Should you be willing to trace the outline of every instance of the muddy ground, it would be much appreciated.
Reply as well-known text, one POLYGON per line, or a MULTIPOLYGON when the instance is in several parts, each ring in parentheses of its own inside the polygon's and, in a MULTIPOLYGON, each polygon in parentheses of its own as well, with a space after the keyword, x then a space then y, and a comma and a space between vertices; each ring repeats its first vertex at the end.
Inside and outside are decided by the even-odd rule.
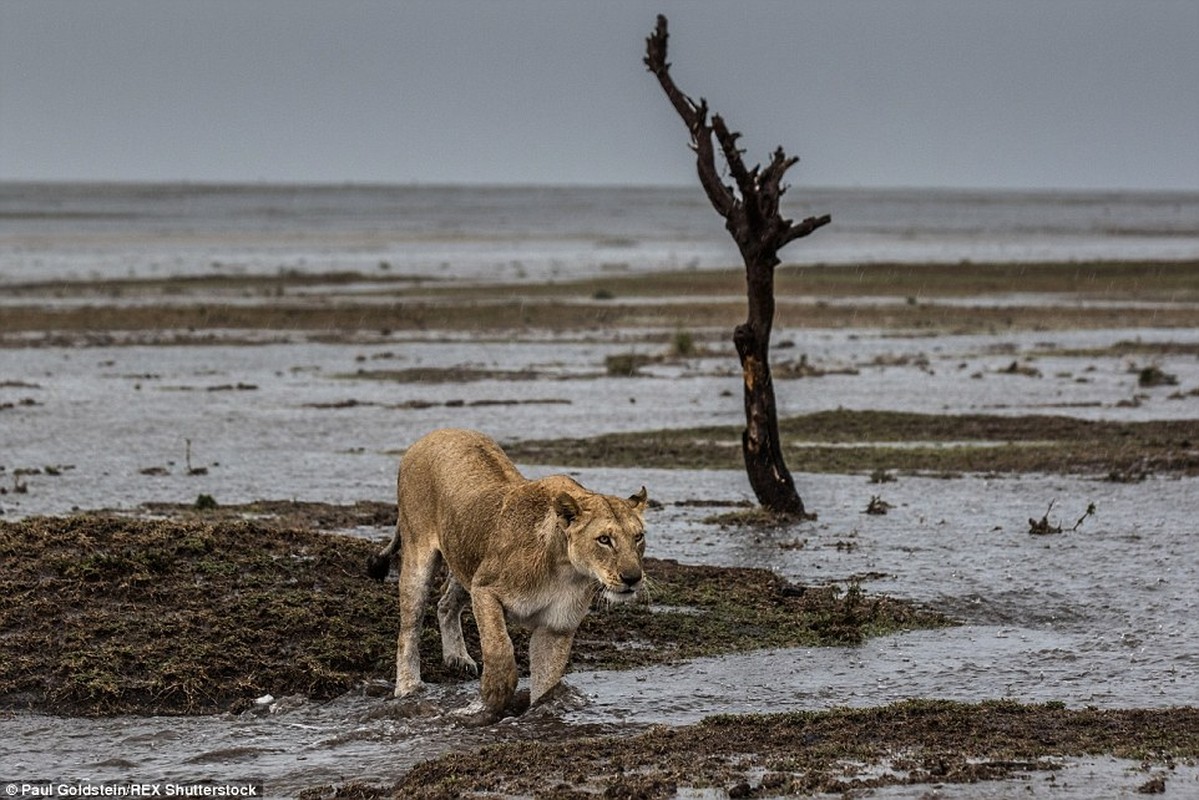
MULTIPOLYGON (((788 442, 804 443, 784 447, 788 463, 811 472, 925 473, 952 476, 967 473, 1053 472, 1098 475, 1114 481, 1136 480, 1153 473, 1199 475, 1199 449, 1193 420, 1160 420, 1128 423, 1064 418, 1059 416, 937 415, 840 409, 786 418, 780 422, 780 435, 788 442)), ((581 439, 529 440, 510 447, 513 457, 528 462, 577 466, 665 467, 681 463, 697 468, 736 469, 743 463, 739 445, 740 427, 730 426, 616 433, 581 439)))
MULTIPOLYGON (((43 443, 44 460, 0 463, 0 631, 7 657, 0 665, 0 701, 10 715, 249 715, 266 692, 321 701, 381 689, 394 668, 395 585, 368 582, 361 566, 395 516, 387 495, 397 448, 376 440, 342 443, 348 414, 406 415, 405 431, 446 418, 505 430, 505 444, 520 463, 600 470, 650 469, 737 470, 739 398, 724 386, 738 377, 726 333, 745 313, 739 272, 717 271, 600 277, 548 285, 488 286, 346 274, 100 281, 7 287, 0 322, 0 351, 13 363, 0 384, 0 422, 43 443), (120 389, 97 448, 101 467, 53 460, 61 433, 45 415, 101 404, 120 389), (213 407, 229 428, 227 450, 216 433, 174 453, 108 442, 213 407), (274 427, 337 452, 311 462, 291 455, 304 475, 330 474, 325 484, 279 479, 279 460, 251 460, 278 442, 251 440, 247 432, 274 427), (246 367, 202 368, 161 352, 195 348, 232 365, 252 362, 232 353, 276 346, 325 347, 338 373, 278 359, 246 367), (444 345, 446 363, 418 363, 397 349, 444 345), (595 421, 595 393, 622 403, 621 421, 595 421), (662 424, 662 397, 679 404, 679 417, 662 424), (249 502, 246 491, 302 499, 249 502), (382 466, 369 479, 347 457, 382 466)), ((1153 515, 1154 482, 1192 479, 1199 471, 1195 263, 1159 264, 979 265, 787 269, 780 273, 778 380, 784 394, 860 398, 869 379, 880 406, 892 400, 889 375, 968 391, 937 408, 831 407, 784 415, 783 433, 789 464, 803 473, 861 476, 853 516, 926 513, 889 505, 896 479, 990 481, 997 476, 1065 476, 1145 492, 1144 516, 1153 515), (806 337, 840 330, 827 358, 808 358, 806 337), (937 355, 947 336, 966 349, 937 355), (1102 331, 1074 345, 1069 331, 1102 331)), ((454 752, 389 772, 308 785, 308 797, 667 797, 705 786, 717 797, 868 792, 1003 780, 1001 792, 1064 791, 1066 759, 1112 757, 1144 794, 1194 788, 1199 740, 1195 706, 1097 709, 994 700, 986 702, 911 701, 866 708, 719 717, 686 726, 566 725, 553 730, 502 724, 454 752)), ((956 623, 960 604, 918 603, 871 589, 879 565, 828 582, 796 581, 759 568, 650 560, 653 592, 645 605, 595 610, 578 634, 573 663, 577 670, 620 670, 764 648, 846 645, 956 623)), ((753 513, 736 491, 716 502, 709 491, 674 496, 655 514, 688 518, 672 535, 688 553, 703 553, 703 539, 741 535, 816 562, 858 550, 857 530, 796 529, 753 513)), ((1059 506, 992 521, 976 510, 982 527, 1055 543, 1086 517, 1087 496, 1072 496, 1059 506)), ((452 686, 460 679, 442 673, 431 619, 422 651, 426 678, 452 686)), ((1136 527, 1112 533, 1119 547, 1143 540, 1136 527)))
MULTIPOLYGON (((484 334, 513 330, 580 331, 624 328, 714 326, 728 331, 744 318, 743 276, 734 270, 603 277, 520 286, 410 281, 353 273, 320 275, 232 276, 170 280, 132 279, 7 286, 9 300, 0 319, 0 345, 119 341, 132 334, 137 341, 171 344, 220 340, 230 332, 256 331, 287 340, 308 334, 328 341, 381 332, 438 330, 484 334)), ((852 268, 794 267, 778 270, 776 328, 837 328, 879 327, 925 333, 1153 327, 1192 328, 1199 326, 1193 262, 1079 264, 870 265, 852 268), (1002 292, 1000 304, 979 296, 1002 292), (1046 302, 1054 304, 1053 313, 1045 313, 1046 302)))
MULTIPOLYGON (((0 581, 0 625, 12 655, 0 667, 0 706, 79 715, 241 713, 263 694, 301 695, 323 701, 393 672, 397 615, 394 585, 366 580, 364 566, 376 547, 362 539, 332 534, 310 524, 357 515, 355 509, 328 509, 309 504, 267 521, 236 518, 245 513, 264 514, 265 507, 183 512, 173 518, 145 520, 96 515, 0 522, 0 555, 7 567, 0 581), (306 517, 308 527, 288 525, 306 517)), ((579 669, 624 669, 757 648, 859 643, 868 636, 950 624, 949 618, 907 602, 831 586, 797 587, 764 570, 690 566, 650 558, 645 565, 653 586, 647 602, 627 607, 598 608, 578 630, 572 660, 579 669)), ((423 649, 423 675, 433 682, 458 681, 440 663, 434 608, 430 606, 423 649)), ((478 653, 477 631, 467 624, 469 646, 478 653)), ((527 651, 527 637, 516 636, 517 650, 527 651)))
MULTIPOLYGON (((1054 704, 1033 706, 991 701, 974 705, 935 701, 911 701, 879 708, 767 715, 719 716, 682 728, 655 728, 631 737, 593 737, 571 743, 505 743, 429 761, 416 766, 403 781, 388 789, 350 784, 328 796, 313 790, 308 797, 371 798, 441 798, 503 796, 532 796, 565 800, 589 798, 671 798, 683 787, 715 789, 717 795, 738 798, 831 794, 847 797, 870 796, 873 790, 888 786, 972 784, 1047 773, 1050 788, 1060 756, 1106 754, 1145 761, 1145 778, 1136 791, 1148 794, 1165 792, 1174 760, 1193 760, 1199 753, 1199 710, 1147 711, 1071 711, 1054 704), (875 766, 863 776, 862 765, 875 766)), ((1031 782, 1021 790, 1034 792, 1031 782)))

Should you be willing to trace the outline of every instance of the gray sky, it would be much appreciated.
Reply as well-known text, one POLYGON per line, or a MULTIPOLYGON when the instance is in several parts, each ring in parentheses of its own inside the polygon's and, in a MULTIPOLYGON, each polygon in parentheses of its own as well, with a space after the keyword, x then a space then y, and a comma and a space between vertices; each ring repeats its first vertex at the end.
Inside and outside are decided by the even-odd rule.
POLYGON ((779 143, 803 160, 789 175, 793 184, 828 186, 1199 189, 1199 3, 1194 0, 843 0, 823 2, 709 2, 432 0, 416 2, 360 0, 0 0, 0 179, 77 179, 319 182, 692 183, 695 175, 684 129, 640 59, 658 10, 670 16, 673 72, 683 91, 708 100, 744 138, 750 161, 761 161, 779 143))

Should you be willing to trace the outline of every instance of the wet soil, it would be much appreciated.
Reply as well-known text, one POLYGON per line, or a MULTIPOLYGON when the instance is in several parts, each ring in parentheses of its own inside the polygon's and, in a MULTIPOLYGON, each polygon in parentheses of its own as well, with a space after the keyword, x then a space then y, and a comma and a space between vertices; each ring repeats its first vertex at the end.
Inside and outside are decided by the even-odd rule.
MULTIPOLYGON (((536 301, 518 299, 489 304, 408 301, 388 303, 341 304, 325 307, 279 302, 232 305, 214 303, 168 308, 157 306, 120 307, 91 305, 54 309, 20 306, 6 308, 0 324, 4 347, 46 343, 13 335, 48 330, 57 332, 47 341, 58 344, 75 340, 109 342, 99 334, 127 330, 187 330, 190 336, 169 335, 140 340, 149 344, 188 344, 221 330, 320 331, 324 340, 361 330, 388 331, 421 331, 433 328, 481 332, 529 329, 580 331, 662 325, 685 325, 696 318, 729 329, 744 320, 744 299, 680 301, 663 308, 649 308, 642 303, 536 301)), ((832 329, 871 326, 939 332, 1090 329, 1132 327, 1145 322, 1148 313, 1139 307, 1062 308, 1048 318, 1038 306, 898 304, 880 309, 877 304, 799 302, 779 303, 775 318, 779 327, 832 329)), ((1199 328, 1199 309, 1179 306, 1158 308, 1149 313, 1156 328, 1199 328)))
MULTIPOLYGON (((366 579, 364 567, 376 544, 292 524, 303 519, 321 526, 369 523, 394 515, 394 508, 362 505, 344 509, 281 503, 246 506, 239 514, 283 512, 272 519, 245 520, 206 511, 154 508, 175 518, 145 520, 103 515, 32 519, 0 524, 0 555, 6 566, 0 581, 0 630, 12 656, 0 665, 0 705, 66 714, 205 714, 248 709, 256 697, 271 693, 326 700, 394 672, 394 644, 398 623, 394 587, 366 579)), ((632 668, 754 648, 858 643, 868 636, 951 624, 947 617, 906 602, 833 586, 799 587, 765 570, 684 565, 650 558, 645 564, 652 588, 646 603, 597 609, 578 630, 572 658, 577 669, 632 668)), ((430 681, 459 680, 441 666, 434 611, 431 606, 425 632, 423 674, 430 681)), ((478 659, 477 634, 469 623, 468 645, 478 659)), ((526 653, 527 639, 517 636, 517 651, 526 653)))
MULTIPOLYGON (((158 279, 15 285, 5 289, 13 297, 0 320, 0 344, 21 347, 35 342, 26 333, 51 331, 60 343, 63 336, 94 337, 117 331, 188 331, 191 336, 165 335, 162 344, 178 344, 222 330, 261 331, 309 331, 341 337, 356 331, 407 331, 433 329, 476 332, 538 328, 560 331, 689 324, 690 319, 729 329, 744 319, 744 276, 732 270, 595 278, 537 285, 409 286, 380 288, 373 277, 335 273, 322 283, 319 276, 286 274, 269 278, 232 276, 174 283, 158 279), (325 291, 314 295, 304 294, 315 282, 325 291)), ((876 265, 851 268, 796 268, 780 270, 775 327, 834 329, 865 326, 926 331, 1060 330, 1132 327, 1191 328, 1199 326, 1191 262, 1056 265, 876 265), (1020 292, 1012 302, 943 302, 993 291, 1020 292), (1044 312, 1044 295, 1074 298, 1074 302, 1057 303, 1051 315, 1044 312)))
MULTIPOLYGON (((1103 261, 1064 263, 874 263, 837 267, 784 265, 775 270, 780 295, 795 290, 826 296, 960 297, 1012 292, 1078 295, 1095 299, 1123 299, 1196 300, 1193 276, 1199 262, 1179 261, 1103 261)), ((369 287, 369 294, 488 300, 498 295, 494 284, 348 271, 324 272, 282 271, 275 275, 224 273, 219 275, 96 279, 90 280, 14 283, 4 287, 15 297, 177 298, 213 293, 244 298, 279 298, 298 290, 369 287)), ((518 285, 521 295, 550 298, 568 294, 592 298, 706 296, 716 294, 743 295, 745 273, 739 268, 596 275, 577 279, 504 283, 509 290, 518 285)))
POLYGON ((1139 791, 1156 794, 1170 785, 1175 761, 1189 762, 1199 756, 1199 710, 1191 708, 1160 710, 1067 710, 1059 704, 1028 705, 999 701, 965 704, 942 701, 909 701, 878 708, 763 715, 716 716, 694 725, 673 728, 657 727, 635 736, 595 736, 568 742, 511 742, 444 756, 419 764, 391 788, 356 784, 305 793, 308 798, 440 798, 518 796, 575 800, 598 796, 612 798, 671 798, 684 788, 713 788, 719 796, 748 798, 834 793, 849 796, 886 786, 968 784, 1047 772, 1050 788, 1062 757, 1105 754, 1142 761, 1144 780, 1139 791))

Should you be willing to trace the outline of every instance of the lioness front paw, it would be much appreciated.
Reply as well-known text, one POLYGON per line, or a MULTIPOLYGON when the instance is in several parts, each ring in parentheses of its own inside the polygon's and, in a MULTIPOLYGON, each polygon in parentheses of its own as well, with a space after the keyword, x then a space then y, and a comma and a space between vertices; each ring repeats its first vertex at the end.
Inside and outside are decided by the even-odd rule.
POLYGON ((493 670, 489 667, 484 670, 481 681, 480 693, 484 706, 489 710, 501 715, 512 701, 517 685, 517 674, 513 663, 502 670, 493 670))
POLYGON ((528 690, 522 690, 514 693, 505 706, 498 708, 490 708, 480 703, 474 705, 463 710, 464 724, 469 727, 481 727, 495 724, 506 718, 519 716, 525 713, 530 707, 530 698, 528 690))

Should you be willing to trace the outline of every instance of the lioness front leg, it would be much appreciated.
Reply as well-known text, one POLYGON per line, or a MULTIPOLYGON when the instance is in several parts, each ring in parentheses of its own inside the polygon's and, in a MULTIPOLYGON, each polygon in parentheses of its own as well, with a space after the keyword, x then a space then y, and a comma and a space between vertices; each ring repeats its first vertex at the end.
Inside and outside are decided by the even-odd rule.
POLYGON ((530 703, 535 704, 544 695, 558 684, 564 674, 569 658, 574 632, 561 633, 545 628, 537 628, 532 632, 530 640, 530 662, 531 680, 530 703))
POLYGON ((492 591, 486 588, 474 588, 471 593, 472 608, 479 631, 483 660, 483 669, 481 679, 481 693, 486 715, 493 719, 498 719, 513 698, 518 680, 513 645, 507 631, 502 604, 492 591))

